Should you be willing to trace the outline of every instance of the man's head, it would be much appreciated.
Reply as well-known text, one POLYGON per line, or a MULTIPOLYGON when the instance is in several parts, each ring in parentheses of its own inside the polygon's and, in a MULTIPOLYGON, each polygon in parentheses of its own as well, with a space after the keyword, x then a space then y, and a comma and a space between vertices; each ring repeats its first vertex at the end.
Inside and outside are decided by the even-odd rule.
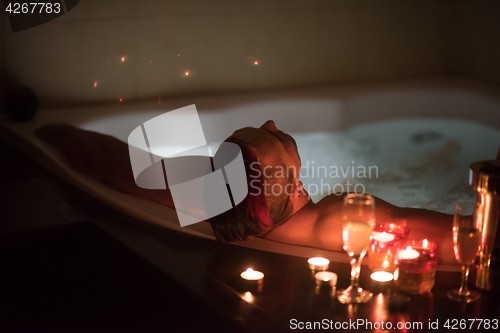
POLYGON ((224 241, 246 240, 248 236, 262 234, 277 224, 290 218, 305 203, 301 184, 298 179, 300 171, 300 158, 295 141, 292 137, 278 130, 273 121, 269 121, 259 128, 244 128, 236 131, 225 141, 237 144, 241 149, 245 165, 249 188, 247 197, 239 204, 232 209, 211 219, 211 224, 217 239, 224 241))

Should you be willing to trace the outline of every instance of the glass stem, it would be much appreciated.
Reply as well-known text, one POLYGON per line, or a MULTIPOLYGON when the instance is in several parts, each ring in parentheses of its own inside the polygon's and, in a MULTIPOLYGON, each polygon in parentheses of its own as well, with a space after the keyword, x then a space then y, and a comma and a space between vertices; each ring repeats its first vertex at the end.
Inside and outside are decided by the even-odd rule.
POLYGON ((469 291, 467 287, 467 283, 469 274, 469 265, 467 264, 462 266, 462 279, 461 286, 458 293, 460 295, 468 295, 469 293, 469 291))
POLYGON ((357 255, 355 255, 351 257, 351 283, 350 287, 351 291, 353 291, 357 292, 359 289, 359 285, 360 267, 363 256, 357 255))

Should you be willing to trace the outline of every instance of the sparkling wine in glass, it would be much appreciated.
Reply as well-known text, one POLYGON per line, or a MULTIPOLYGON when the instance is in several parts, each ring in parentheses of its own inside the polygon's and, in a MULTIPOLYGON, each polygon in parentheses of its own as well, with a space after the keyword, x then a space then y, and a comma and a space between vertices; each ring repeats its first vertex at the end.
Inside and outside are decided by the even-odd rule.
POLYGON ((359 279, 361 262, 369 247, 371 234, 375 223, 375 206, 374 199, 371 195, 351 193, 344 198, 344 203, 342 219, 343 227, 342 238, 343 236, 343 248, 351 258, 351 285, 346 289, 338 292, 337 296, 340 303, 362 303, 366 302, 372 297, 372 293, 362 289, 359 285, 359 279))
POLYGON ((454 253, 457 260, 462 266, 462 280, 460 289, 450 290, 447 295, 450 299, 461 302, 471 302, 476 301, 479 297, 479 293, 469 290, 467 286, 470 265, 474 262, 480 249, 482 228, 481 220, 474 218, 474 214, 475 203, 471 202, 456 203, 453 226, 453 233, 454 253))

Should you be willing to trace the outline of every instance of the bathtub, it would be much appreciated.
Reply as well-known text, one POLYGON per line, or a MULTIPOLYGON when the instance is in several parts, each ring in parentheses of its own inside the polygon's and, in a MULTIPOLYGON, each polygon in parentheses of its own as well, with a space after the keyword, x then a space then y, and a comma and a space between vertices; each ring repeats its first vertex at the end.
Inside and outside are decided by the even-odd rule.
MULTIPOLYGON (((33 134, 34 129, 44 124, 64 121, 82 128, 114 136, 126 142, 131 131, 144 122, 162 113, 192 104, 196 104, 207 142, 221 142, 238 128, 249 126, 257 127, 272 118, 279 128, 296 138, 304 167, 301 174, 304 185, 315 202, 329 194, 335 195, 349 181, 360 190, 376 195, 396 205, 428 208, 450 213, 455 201, 473 199, 474 194, 468 185, 468 165, 478 160, 494 159, 500 144, 500 97, 487 88, 464 82, 424 81, 369 86, 331 87, 286 91, 219 96, 202 96, 181 98, 144 103, 119 102, 103 106, 92 106, 69 109, 41 110, 30 123, 12 123, 3 117, 1 136, 50 170, 66 179, 78 187, 119 210, 145 221, 198 236, 213 239, 210 225, 205 221, 181 229, 174 210, 151 202, 115 191, 73 170, 54 150, 37 139, 33 134), (364 167, 374 173, 360 178, 359 172, 364 167)), ((347 255, 279 243, 255 238, 239 245, 306 257, 320 254, 339 261, 347 261, 347 255)))

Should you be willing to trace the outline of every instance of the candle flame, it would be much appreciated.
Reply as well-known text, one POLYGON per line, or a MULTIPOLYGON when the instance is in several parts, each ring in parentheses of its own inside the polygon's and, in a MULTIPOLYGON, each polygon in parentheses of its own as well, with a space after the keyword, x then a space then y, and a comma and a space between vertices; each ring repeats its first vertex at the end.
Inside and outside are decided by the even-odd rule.
POLYGON ((426 239, 424 239, 422 243, 423 247, 426 248, 428 247, 428 240, 426 239))
POLYGON ((125 61, 125 57, 123 55, 121 58, 121 62, 124 62, 125 61))
POLYGON ((247 268, 246 272, 252 272, 255 271, 251 268, 247 268))
POLYGON ((185 73, 185 76, 188 76, 189 74, 189 72, 187 70, 185 73))
POLYGON ((258 61, 254 61, 254 65, 258 65, 258 61))
POLYGON ((412 247, 410 246, 409 245, 406 249, 407 254, 410 254, 412 250, 412 247))

